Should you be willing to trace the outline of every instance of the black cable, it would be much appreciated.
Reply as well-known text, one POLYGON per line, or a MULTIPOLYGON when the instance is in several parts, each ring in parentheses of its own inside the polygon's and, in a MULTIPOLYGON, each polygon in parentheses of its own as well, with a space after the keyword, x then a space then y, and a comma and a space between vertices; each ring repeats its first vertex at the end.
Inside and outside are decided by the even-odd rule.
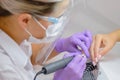
POLYGON ((36 80, 37 76, 43 73, 45 73, 45 69, 40 70, 42 71, 37 72, 33 80, 36 80))

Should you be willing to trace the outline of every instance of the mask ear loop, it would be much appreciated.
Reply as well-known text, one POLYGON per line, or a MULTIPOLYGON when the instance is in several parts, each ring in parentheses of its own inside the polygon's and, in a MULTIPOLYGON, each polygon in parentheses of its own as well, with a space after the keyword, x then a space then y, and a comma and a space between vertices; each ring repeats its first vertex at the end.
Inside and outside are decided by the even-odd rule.
MULTIPOLYGON (((46 29, 37 19, 33 17, 34 20, 46 31, 46 29)), ((25 27, 25 31, 30 35, 31 38, 32 36, 32 35, 25 27)))
POLYGON ((25 27, 25 31, 30 35, 31 38, 32 35, 25 27))
POLYGON ((46 31, 47 29, 34 17, 33 17, 34 20, 46 31))

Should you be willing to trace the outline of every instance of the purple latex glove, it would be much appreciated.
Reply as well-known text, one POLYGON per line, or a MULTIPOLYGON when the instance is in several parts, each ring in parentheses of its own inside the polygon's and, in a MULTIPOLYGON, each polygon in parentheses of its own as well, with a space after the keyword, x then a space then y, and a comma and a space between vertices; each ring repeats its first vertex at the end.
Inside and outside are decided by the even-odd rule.
POLYGON ((90 57, 89 50, 92 40, 92 36, 91 32, 87 31, 85 31, 81 33, 77 33, 67 38, 63 39, 59 39, 56 43, 55 50, 60 53, 61 52, 65 51, 72 52, 77 52, 81 53, 83 50, 87 57, 90 57), (82 51, 77 47, 79 46, 82 50, 82 51))
POLYGON ((52 80, 81 80, 83 75, 83 73, 86 67, 86 63, 87 59, 86 56, 78 55, 80 53, 72 53, 71 55, 71 52, 68 56, 74 55, 75 56, 71 62, 63 69, 59 70, 55 72, 54 79, 52 80))

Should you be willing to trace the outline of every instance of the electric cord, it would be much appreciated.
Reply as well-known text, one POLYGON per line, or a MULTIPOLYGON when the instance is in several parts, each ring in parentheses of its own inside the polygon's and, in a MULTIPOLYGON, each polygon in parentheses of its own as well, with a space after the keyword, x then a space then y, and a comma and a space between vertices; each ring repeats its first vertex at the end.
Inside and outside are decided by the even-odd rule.
POLYGON ((45 73, 45 69, 43 69, 37 73, 36 74, 33 80, 36 80, 37 76, 43 73, 45 73))

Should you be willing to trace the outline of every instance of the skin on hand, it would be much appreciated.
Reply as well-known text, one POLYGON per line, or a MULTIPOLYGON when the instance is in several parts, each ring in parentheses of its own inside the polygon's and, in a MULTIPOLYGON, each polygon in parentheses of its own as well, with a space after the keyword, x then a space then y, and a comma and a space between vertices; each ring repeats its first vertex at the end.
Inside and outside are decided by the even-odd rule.
POLYGON ((120 30, 116 31, 115 31, 111 33, 107 34, 98 34, 93 37, 93 39, 90 50, 92 59, 93 60, 93 64, 95 65, 101 57, 105 55, 106 53, 107 55, 107 52, 111 50, 117 41, 120 41, 120 30))

